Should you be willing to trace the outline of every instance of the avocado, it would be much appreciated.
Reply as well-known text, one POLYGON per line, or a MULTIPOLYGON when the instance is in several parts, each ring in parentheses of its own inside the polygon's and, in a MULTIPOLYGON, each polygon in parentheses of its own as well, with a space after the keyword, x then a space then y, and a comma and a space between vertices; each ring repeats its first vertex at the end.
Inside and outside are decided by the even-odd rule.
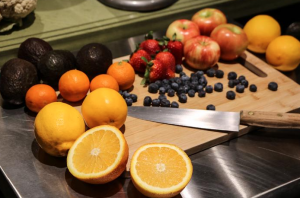
POLYGON ((286 30, 286 35, 290 35, 295 37, 296 39, 300 40, 300 22, 294 22, 290 24, 286 30))
POLYGON ((108 49, 105 45, 98 43, 91 43, 82 47, 78 52, 76 58, 78 65, 78 70, 80 70, 89 76, 90 79, 100 74, 104 74, 106 73, 108 68, 112 63, 113 57, 112 58, 112 53, 109 48, 108 49))
POLYGON ((53 88, 57 88, 58 83, 60 78, 65 72, 76 68, 76 64, 77 65, 75 56, 69 51, 65 50, 52 50, 43 55, 38 63, 38 72, 39 70, 41 76, 41 80, 45 83, 53 87, 53 88))
POLYGON ((37 71, 34 65, 31 63, 25 60, 17 58, 13 58, 15 59, 11 59, 4 64, 1 69, 0 80, 0 92, 4 101, 6 101, 11 104, 15 105, 19 105, 24 103, 27 90, 32 86, 38 83, 38 80, 37 71))
POLYGON ((29 62, 30 62, 37 67, 38 62, 41 56, 48 52, 53 50, 50 44, 42 39, 36 38, 32 37, 34 38, 29 38, 22 42, 18 50, 18 58, 26 60, 29 62))

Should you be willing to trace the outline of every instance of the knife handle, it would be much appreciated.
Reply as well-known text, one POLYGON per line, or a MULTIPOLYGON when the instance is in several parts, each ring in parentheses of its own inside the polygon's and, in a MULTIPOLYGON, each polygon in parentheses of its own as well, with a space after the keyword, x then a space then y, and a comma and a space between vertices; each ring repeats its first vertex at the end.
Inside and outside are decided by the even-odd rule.
POLYGON ((299 128, 300 130, 300 114, 290 113, 285 113, 257 111, 252 111, 242 110, 240 116, 240 123, 244 125, 256 126, 274 128, 299 128))

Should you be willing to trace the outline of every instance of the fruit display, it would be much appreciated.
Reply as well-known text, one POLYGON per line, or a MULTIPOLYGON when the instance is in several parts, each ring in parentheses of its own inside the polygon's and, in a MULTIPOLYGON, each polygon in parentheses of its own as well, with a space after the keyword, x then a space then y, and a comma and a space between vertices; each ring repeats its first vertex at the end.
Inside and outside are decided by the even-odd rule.
POLYGON ((222 24, 226 24, 227 23, 227 19, 225 15, 221 10, 213 8, 205 8, 200 10, 194 14, 191 20, 197 24, 200 30, 201 35, 211 36, 210 35, 214 28, 222 24))

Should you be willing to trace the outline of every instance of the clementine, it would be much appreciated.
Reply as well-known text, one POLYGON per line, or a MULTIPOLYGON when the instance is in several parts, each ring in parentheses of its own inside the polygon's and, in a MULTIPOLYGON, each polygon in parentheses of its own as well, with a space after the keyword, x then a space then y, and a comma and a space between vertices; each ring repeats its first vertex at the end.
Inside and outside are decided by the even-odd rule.
POLYGON ((92 80, 90 84, 90 90, 91 92, 98 88, 104 87, 113 89, 117 91, 119 91, 119 87, 118 83, 115 78, 107 74, 101 74, 92 79, 92 80))
POLYGON ((117 62, 113 63, 109 68, 108 67, 107 74, 110 75, 116 79, 119 85, 119 88, 122 90, 126 90, 132 87, 133 84, 135 80, 135 72, 133 68, 129 63, 125 61, 120 61, 122 62, 117 62))
POLYGON ((82 100, 86 95, 89 90, 90 86, 90 82, 88 76, 84 73, 82 71, 76 70, 70 70, 68 71, 62 75, 59 81, 59 91, 63 98, 71 102, 76 102, 82 100))
POLYGON ((56 102, 57 100, 57 95, 55 91, 51 86, 44 84, 37 84, 33 86, 27 91, 25 98, 26 106, 32 111, 38 113, 43 107, 52 102, 56 102))

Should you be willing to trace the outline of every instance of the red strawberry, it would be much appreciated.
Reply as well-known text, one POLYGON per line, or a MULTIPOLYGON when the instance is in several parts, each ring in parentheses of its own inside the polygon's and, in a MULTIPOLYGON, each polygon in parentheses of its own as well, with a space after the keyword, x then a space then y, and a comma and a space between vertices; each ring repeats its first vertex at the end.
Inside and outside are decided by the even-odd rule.
POLYGON ((153 60, 147 63, 147 67, 145 72, 144 77, 141 83, 143 85, 144 85, 148 82, 155 82, 157 80, 161 80, 165 78, 166 74, 167 68, 165 68, 161 62, 157 60, 153 60))
POLYGON ((147 64, 147 62, 146 62, 141 58, 144 57, 145 57, 147 61, 150 61, 151 59, 150 55, 144 50, 139 50, 135 52, 131 55, 129 62, 132 66, 136 72, 143 73, 145 72, 147 64))
POLYGON ((176 40, 176 33, 175 33, 172 39, 172 40, 169 41, 166 48, 167 48, 170 53, 172 53, 175 59, 176 64, 182 64, 182 59, 184 55, 183 52, 183 46, 182 42, 176 40))
POLYGON ((159 44, 157 40, 152 39, 148 39, 144 41, 140 44, 139 48, 145 50, 148 54, 149 52, 150 56, 154 56, 161 50, 159 44))
POLYGON ((170 78, 171 76, 175 76, 175 59, 173 55, 169 52, 168 51, 164 51, 159 53, 155 56, 155 60, 159 60, 163 65, 165 69, 166 67, 166 75, 165 73, 166 78, 170 78))

